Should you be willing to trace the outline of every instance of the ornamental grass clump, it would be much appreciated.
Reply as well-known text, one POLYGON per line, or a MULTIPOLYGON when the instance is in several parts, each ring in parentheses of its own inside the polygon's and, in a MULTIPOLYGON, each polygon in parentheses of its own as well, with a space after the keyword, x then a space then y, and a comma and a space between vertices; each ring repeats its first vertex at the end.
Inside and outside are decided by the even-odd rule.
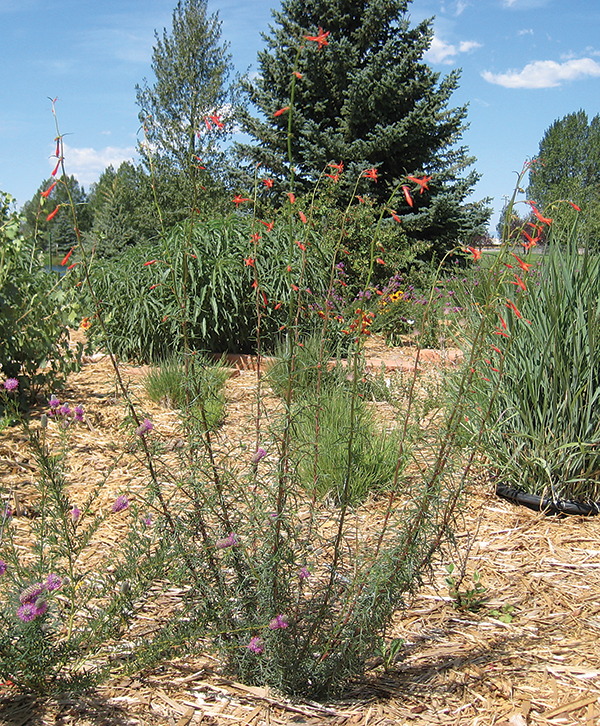
POLYGON ((501 485, 523 492, 537 495, 555 504, 567 499, 586 504, 600 501, 600 347, 600 257, 577 247, 577 221, 568 229, 554 230, 551 218, 544 216, 533 206, 539 226, 547 230, 548 244, 545 254, 532 256, 530 242, 520 257, 514 252, 509 238, 504 240, 504 250, 490 271, 499 299, 496 327, 488 332, 489 344, 477 363, 478 373, 473 390, 473 407, 469 426, 478 431, 482 417, 487 417, 487 426, 481 440, 481 448, 501 485))

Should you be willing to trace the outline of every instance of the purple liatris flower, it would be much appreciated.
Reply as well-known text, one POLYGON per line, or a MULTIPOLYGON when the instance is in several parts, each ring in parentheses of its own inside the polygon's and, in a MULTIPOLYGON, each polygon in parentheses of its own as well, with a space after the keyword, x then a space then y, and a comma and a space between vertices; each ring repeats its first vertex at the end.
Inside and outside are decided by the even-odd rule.
POLYGON ((71 511, 71 519, 74 525, 77 523, 81 515, 81 511, 77 506, 73 506, 72 510, 71 511))
POLYGON ((6 572, 7 568, 7 567, 6 563, 2 560, 0 560, 0 575, 2 575, 6 572))
POLYGON ((255 635, 250 641, 247 647, 252 653, 258 654, 262 653, 264 649, 263 642, 261 638, 255 635))
POLYGON ((53 591, 58 589, 62 586, 62 581, 60 577, 54 573, 50 573, 47 578, 45 586, 48 591, 53 591))
POLYGON ((239 542, 238 538, 234 533, 230 533, 228 537, 223 539, 220 539, 216 541, 215 545, 217 549, 224 549, 232 547, 238 544, 239 542))
POLYGON ((146 433, 152 430, 154 427, 152 423, 149 419, 145 418, 142 424, 136 429, 136 433, 138 436, 142 436, 146 433))
POLYGON ((19 600, 23 605, 27 604, 31 604, 35 603, 42 594, 46 591, 46 587, 45 583, 36 583, 23 590, 19 596, 19 600))
POLYGON ((286 618, 279 614, 270 621, 268 627, 272 630, 280 629, 284 629, 288 627, 288 623, 286 618))
POLYGON ((142 522, 147 528, 151 526, 152 524, 152 515, 148 514, 142 521, 142 522))
POLYGON ((72 413, 71 412, 69 405, 66 403, 59 407, 59 413, 63 416, 68 416, 72 413))
POLYGON ((60 405, 60 400, 53 394, 52 394, 49 401, 49 405, 52 410, 57 409, 60 405))
POLYGON ((264 448, 260 447, 259 447, 253 456, 251 460, 252 464, 258 464, 262 458, 266 457, 266 452, 264 448))
POLYGON ((75 406, 74 413, 74 419, 80 422, 83 422, 83 410, 82 406, 78 405, 79 406, 75 406))
POLYGON ((4 388, 8 391, 12 391, 18 388, 19 383, 17 379, 13 378, 9 378, 4 381, 4 388))
POLYGON ((112 512, 117 513, 127 509, 129 505, 129 501, 126 495, 120 495, 115 501, 112 507, 112 512))
POLYGON ((299 578, 302 580, 308 579, 310 575, 310 572, 306 566, 303 566, 300 571, 299 574, 299 578))

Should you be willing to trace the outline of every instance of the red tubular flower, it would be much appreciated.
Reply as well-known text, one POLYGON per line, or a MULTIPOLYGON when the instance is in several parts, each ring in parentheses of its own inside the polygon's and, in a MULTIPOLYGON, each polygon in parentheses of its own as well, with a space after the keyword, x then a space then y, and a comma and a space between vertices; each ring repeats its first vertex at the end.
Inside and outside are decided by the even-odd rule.
POLYGON ((283 303, 279 302, 274 306, 275 311, 276 310, 280 309, 280 308, 282 304, 283 303))
POLYGON ((413 207, 414 202, 410 194, 410 191, 408 187, 409 186, 403 185, 402 188, 406 201, 409 205, 409 206, 413 207))
POLYGON ((288 192, 287 194, 289 198, 291 204, 294 204, 296 199, 294 193, 292 192, 288 192))
POLYGON ((481 259, 482 253, 480 249, 475 248, 471 247, 467 247, 467 250, 473 254, 474 261, 481 259))
POLYGON ((57 183, 57 181, 54 181, 48 189, 41 193, 41 197, 46 198, 47 198, 57 183))
POLYGON ((286 112, 289 111, 290 107, 288 106, 286 106, 276 111, 273 115, 274 117, 278 117, 282 115, 286 112))
POLYGON ((274 221, 272 221, 268 223, 261 220, 261 223, 266 226, 266 231, 268 232, 272 231, 272 230, 274 226, 274 221))
POLYGON ((211 119, 219 130, 224 128, 224 124, 223 123, 220 119, 218 115, 215 114, 209 115, 210 121, 211 119))
POLYGON ((383 259, 381 258, 376 258, 376 261, 378 264, 385 265, 385 263, 383 259))
POLYGON ((212 131, 212 126, 208 118, 206 117, 205 116, 204 121, 208 131, 212 131))
POLYGON ((514 304, 510 299, 507 299, 506 306, 506 307, 510 309, 515 313, 518 318, 522 318, 522 316, 520 312, 514 304))
POLYGON ((236 204, 236 208, 238 208, 240 204, 251 200, 248 198, 242 198, 240 194, 236 195, 232 201, 236 204))
POLYGON ((261 238, 259 234, 258 233, 254 233, 256 234, 252 235, 251 240, 252 242, 257 243, 261 238))
POLYGON ((158 261, 155 259, 148 261, 143 264, 143 266, 149 266, 154 264, 158 261))
POLYGON ((398 215, 394 210, 389 210, 392 217, 396 222, 401 223, 401 219, 398 215))
POLYGON ((367 178, 371 179, 375 182, 377 182, 377 170, 376 168, 373 168, 366 170, 363 172, 363 176, 367 178))
POLYGON ((327 173, 324 175, 328 177, 335 183, 337 183, 339 179, 339 175, 338 173, 332 174, 327 173))
POLYGON ((47 217, 47 221, 50 221, 55 217, 59 210, 61 206, 60 203, 55 209, 55 210, 50 213, 47 217))
POLYGON ((56 137, 56 151, 55 155, 57 158, 60 157, 60 137, 56 137))
POLYGON ((263 179, 263 181, 266 188, 268 189, 272 188, 274 183, 272 179, 268 178, 263 179))
POLYGON ((316 36, 304 36, 305 39, 309 41, 313 41, 318 43, 318 50, 321 50, 322 46, 328 45, 327 37, 328 37, 331 31, 324 32, 320 26, 316 36))
POLYGON ((67 270, 71 270, 72 269, 76 266, 77 266, 78 263, 74 263, 70 265, 67 268, 67 270))
POLYGON ((517 261, 519 265, 524 272, 528 272, 529 270, 532 266, 532 264, 528 263, 526 263, 519 258, 516 254, 512 253, 511 252, 512 255, 517 261))
POLYGON ((245 265, 254 267, 255 260, 252 258, 244 258, 245 265))
POLYGON ((298 71, 294 71, 294 74, 297 79, 302 79, 302 74, 298 71))
POLYGON ((408 174, 407 179, 419 185, 420 189, 419 194, 423 194, 426 189, 428 189, 428 183, 432 177, 430 176, 425 176, 421 178, 414 177, 408 174))
POLYGON ((59 265, 63 267, 66 266, 68 261, 72 254, 75 248, 73 246, 63 259, 59 265))
POLYGON ((298 286, 294 284, 292 284, 292 289, 296 292, 300 291, 299 290, 298 286))
POLYGON ((299 213, 299 214, 301 221, 305 224, 307 224, 307 219, 305 215, 301 210, 299 213))
POLYGON ((328 166, 340 173, 343 171, 344 164, 341 160, 338 164, 333 163, 329 163, 328 166))
POLYGON ((526 286, 524 282, 519 276, 515 275, 516 281, 510 281, 510 283, 519 287, 523 290, 525 291, 527 290, 526 286))
POLYGON ((576 211, 581 212, 581 208, 579 206, 572 202, 567 200, 568 202, 576 211))
POLYGON ((59 158, 54 169, 51 173, 51 176, 55 176, 59 168, 62 161, 62 158, 59 158))
POLYGON ((550 218, 546 218, 542 216, 535 206, 535 204, 531 201, 529 201, 525 202, 531 206, 532 211, 538 220, 543 223, 549 225, 554 221, 550 218))
POLYGON ((507 330, 507 326, 506 323, 502 317, 502 316, 499 315, 500 320, 503 328, 505 329, 503 330, 507 330))
POLYGON ((296 240, 295 242, 302 251, 305 251, 306 249, 305 245, 299 241, 296 240))

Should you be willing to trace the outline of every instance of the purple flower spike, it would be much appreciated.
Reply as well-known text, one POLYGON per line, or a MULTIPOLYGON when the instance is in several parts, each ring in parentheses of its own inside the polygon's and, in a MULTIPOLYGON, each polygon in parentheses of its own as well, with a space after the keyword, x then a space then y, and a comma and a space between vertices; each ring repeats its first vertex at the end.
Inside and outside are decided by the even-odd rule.
POLYGON ((73 506, 72 510, 71 511, 71 519, 74 525, 77 523, 81 515, 81 511, 77 506, 73 506))
POLYGON ((18 388, 19 383, 17 379, 13 378, 8 378, 4 383, 4 388, 8 391, 12 391, 18 388))
POLYGON ((288 623, 286 618, 282 615, 278 614, 275 618, 270 621, 268 626, 270 630, 284 629, 288 627, 288 623))
POLYGON ((53 591, 58 589, 62 586, 62 581, 60 577, 53 573, 48 575, 45 585, 48 591, 53 591))
POLYGON ((7 567, 6 563, 2 560, 0 560, 0 575, 2 575, 6 573, 7 567))
POLYGON ((264 649, 263 642, 261 638, 255 635, 250 641, 247 647, 252 653, 258 654, 262 653, 264 649))
POLYGON ((20 594, 19 599, 22 605, 35 603, 38 598, 46 591, 46 587, 45 583, 37 583, 27 588, 20 594))
POLYGON ((126 495, 120 495, 115 501, 112 507, 112 512, 117 513, 127 509, 129 505, 129 501, 126 495))
POLYGON ((252 458, 251 462, 254 464, 258 464, 262 458, 266 457, 266 452, 264 448, 260 447, 259 447, 256 452, 252 458))
POLYGON ((59 413, 63 416, 68 416, 72 413, 71 412, 69 405, 66 403, 59 407, 59 413))
POLYGON ((144 436, 147 432, 151 431, 154 427, 152 423, 149 419, 145 418, 143 422, 136 430, 136 434, 139 436, 144 436))
POLYGON ((217 540, 215 544, 217 549, 224 549, 232 547, 238 544, 239 540, 234 533, 230 533, 230 535, 226 538, 217 540))
POLYGON ((302 567, 299 573, 299 578, 302 580, 308 579, 310 576, 310 572, 306 566, 305 566, 303 567, 302 567))
POLYGON ((80 422, 83 422, 83 409, 81 405, 75 407, 74 412, 74 419, 80 422))

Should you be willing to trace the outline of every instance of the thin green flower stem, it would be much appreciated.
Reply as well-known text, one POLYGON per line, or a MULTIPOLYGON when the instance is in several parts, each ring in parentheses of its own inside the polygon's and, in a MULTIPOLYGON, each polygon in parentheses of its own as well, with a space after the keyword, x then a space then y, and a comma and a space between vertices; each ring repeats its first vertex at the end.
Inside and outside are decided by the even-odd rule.
MULTIPOLYGON (((84 281, 91 295, 98 320, 101 327, 107 352, 117 380, 117 385, 125 400, 131 416, 138 427, 142 424, 121 375, 120 368, 111 348, 100 303, 98 299, 90 277, 89 263, 78 226, 77 217, 74 203, 69 185, 64 181, 69 201, 76 236, 80 253, 82 257, 84 281)), ((199 580, 196 570, 180 539, 179 533, 162 493, 146 438, 141 436, 141 443, 145 456, 151 481, 156 495, 161 504, 163 515, 168 524, 172 534, 181 550, 185 561, 195 581, 199 580)), ((57 134, 61 141, 60 160, 63 181, 67 179, 64 161, 64 154, 62 138, 59 130, 57 117, 53 110, 57 134)))

